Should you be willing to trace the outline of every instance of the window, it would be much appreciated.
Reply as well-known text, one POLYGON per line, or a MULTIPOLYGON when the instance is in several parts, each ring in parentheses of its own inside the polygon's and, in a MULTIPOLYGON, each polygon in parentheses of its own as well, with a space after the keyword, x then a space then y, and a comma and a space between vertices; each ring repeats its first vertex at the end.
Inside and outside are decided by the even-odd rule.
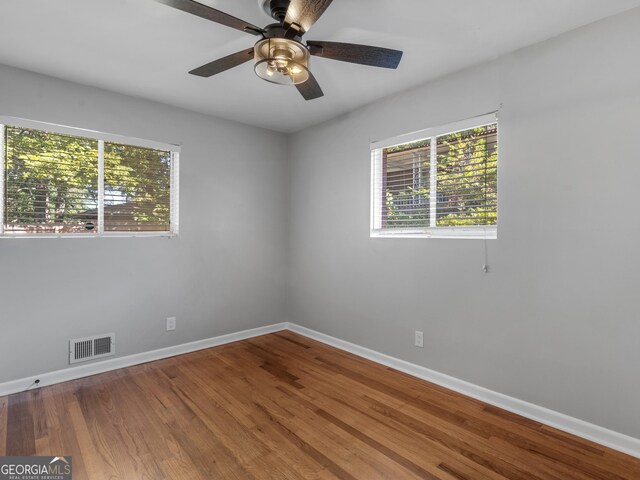
POLYGON ((5 237, 26 236, 81 236, 88 237, 118 235, 134 236, 143 235, 176 235, 178 230, 177 180, 179 148, 175 146, 23 120, 0 118, 0 150, 2 157, 0 164, 0 219, 0 235, 5 237))
POLYGON ((372 144, 372 202, 371 237, 437 237, 460 238, 497 238, 498 210, 497 170, 498 158, 498 126, 495 114, 372 144))

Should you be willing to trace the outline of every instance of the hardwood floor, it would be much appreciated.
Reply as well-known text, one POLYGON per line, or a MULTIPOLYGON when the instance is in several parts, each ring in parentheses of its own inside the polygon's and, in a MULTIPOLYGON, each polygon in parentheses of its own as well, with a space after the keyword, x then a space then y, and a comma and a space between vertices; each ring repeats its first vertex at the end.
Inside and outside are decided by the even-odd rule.
POLYGON ((73 455, 74 479, 367 479, 440 479, 597 480, 640 479, 640 460, 553 429, 289 332, 283 332, 23 393, 0 398, 0 455, 73 455))

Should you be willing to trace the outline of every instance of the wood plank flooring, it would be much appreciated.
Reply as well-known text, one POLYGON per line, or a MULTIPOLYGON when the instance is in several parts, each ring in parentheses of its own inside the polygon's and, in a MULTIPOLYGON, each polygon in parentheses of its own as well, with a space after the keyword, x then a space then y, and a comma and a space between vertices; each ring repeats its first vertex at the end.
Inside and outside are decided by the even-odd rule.
POLYGON ((627 456, 289 332, 282 332, 27 392, 0 398, 0 455, 73 455, 74 479, 239 479, 426 479, 605 480, 640 479, 640 460, 627 456))

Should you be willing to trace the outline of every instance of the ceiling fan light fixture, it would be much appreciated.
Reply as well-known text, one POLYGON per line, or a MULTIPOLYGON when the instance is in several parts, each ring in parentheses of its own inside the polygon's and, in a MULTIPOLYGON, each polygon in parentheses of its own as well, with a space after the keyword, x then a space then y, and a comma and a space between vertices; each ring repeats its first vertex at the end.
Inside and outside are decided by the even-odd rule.
POLYGON ((255 62, 254 69, 256 74, 261 78, 269 82, 282 85, 295 85, 305 83, 309 78, 310 52, 306 47, 297 41, 285 38, 270 38, 259 41, 254 48, 254 56, 255 62))

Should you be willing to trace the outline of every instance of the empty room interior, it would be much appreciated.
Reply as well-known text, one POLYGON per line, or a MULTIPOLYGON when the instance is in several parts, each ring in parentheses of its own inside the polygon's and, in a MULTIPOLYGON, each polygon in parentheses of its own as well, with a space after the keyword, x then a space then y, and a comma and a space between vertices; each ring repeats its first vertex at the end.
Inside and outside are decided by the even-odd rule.
POLYGON ((1 0, 0 13, 0 480, 222 479, 640 480, 640 216, 636 209, 640 178, 640 0, 1 0))

